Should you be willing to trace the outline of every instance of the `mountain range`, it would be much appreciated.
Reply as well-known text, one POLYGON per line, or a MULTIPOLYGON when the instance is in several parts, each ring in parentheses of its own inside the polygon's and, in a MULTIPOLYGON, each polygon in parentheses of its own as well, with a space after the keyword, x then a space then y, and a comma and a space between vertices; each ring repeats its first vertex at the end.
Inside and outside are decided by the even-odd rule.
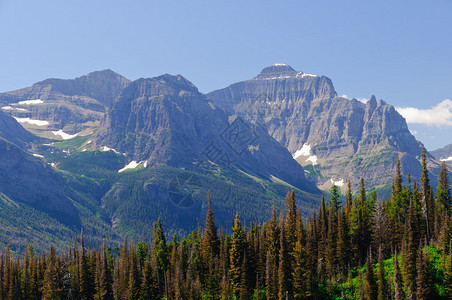
MULTIPOLYGON (((423 146, 409 131, 405 120, 393 107, 382 100, 377 101, 374 95, 365 104, 353 98, 351 100, 338 96, 330 79, 326 77, 296 71, 286 64, 276 64, 266 68, 256 77, 207 94, 208 98, 231 114, 236 114, 249 121, 260 126, 291 152, 295 159, 311 173, 310 178, 320 186, 326 188, 333 184, 342 185, 349 179, 354 187, 358 186, 361 177, 375 188, 386 188, 391 185, 391 177, 394 173, 397 156, 401 159, 402 171, 405 176, 409 173, 415 178, 420 179, 420 158, 423 146)), ((428 154, 428 165, 433 176, 438 173, 439 164, 434 157, 428 154)))
MULTIPOLYGON (((380 189, 382 196, 390 187, 397 157, 401 159, 403 175, 419 179, 422 144, 411 135, 404 120, 392 106, 372 96, 366 103, 338 97, 329 78, 296 71, 284 63, 265 67, 257 77, 204 95, 188 80, 180 75, 165 75, 131 81, 110 70, 99 71, 71 80, 47 79, 27 88, 0 94, 0 205, 3 210, 0 221, 4 233, 0 238, 0 243, 10 243, 19 251, 23 250, 25 240, 41 240, 37 247, 44 247, 43 240, 50 240, 59 246, 71 239, 73 233, 83 229, 88 242, 93 245, 106 236, 115 241, 126 235, 136 240, 151 241, 152 223, 161 215, 170 233, 186 234, 198 226, 205 216, 207 193, 211 192, 217 222, 221 226, 228 227, 236 211, 240 212, 245 223, 267 219, 273 204, 281 210, 286 192, 295 190, 299 207, 305 216, 320 204, 322 192, 335 184, 344 188, 349 179, 355 191, 362 176, 370 188, 380 189), (27 222, 26 215, 35 217, 40 222, 27 222)), ((427 152, 432 182, 436 180, 440 162, 427 152)))

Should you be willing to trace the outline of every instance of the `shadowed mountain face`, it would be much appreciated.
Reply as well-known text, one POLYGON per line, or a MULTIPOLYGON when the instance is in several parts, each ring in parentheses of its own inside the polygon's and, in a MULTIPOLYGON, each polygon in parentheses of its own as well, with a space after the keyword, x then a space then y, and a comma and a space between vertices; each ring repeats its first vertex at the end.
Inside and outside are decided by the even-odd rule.
POLYGON ((129 80, 110 70, 104 70, 90 73, 75 79, 66 80, 62 79, 49 79, 36 83, 30 87, 0 94, 0 102, 1 110, 17 118, 27 128, 40 135, 52 138, 56 137, 50 131, 62 130, 67 133, 74 134, 83 130, 97 128, 105 112, 111 105, 113 101, 123 88, 130 84, 129 80))
MULTIPOLYGON (((401 156, 403 173, 406 175, 410 173, 418 178, 420 167, 419 160, 422 146, 411 134, 403 117, 398 114, 393 107, 381 100, 377 102, 374 96, 365 104, 354 99, 350 100, 338 97, 329 78, 295 71, 290 66, 279 64, 265 68, 257 77, 207 94, 208 99, 229 112, 237 114, 243 118, 259 125, 289 150, 300 163, 312 170, 319 185, 326 187, 334 182, 340 185, 350 179, 356 187, 361 177, 375 186, 383 186, 389 184, 393 174, 397 156, 401 156)), ((429 154, 429 166, 433 171, 439 167, 437 163, 429 154)))
POLYGON ((176 167, 198 170, 216 165, 227 167, 235 167, 261 178, 271 179, 275 177, 298 187, 308 187, 303 170, 292 158, 289 152, 260 128, 234 116, 228 117, 225 112, 206 99, 193 84, 181 76, 164 75, 156 78, 136 80, 124 89, 114 103, 93 140, 92 147, 97 148, 106 146, 128 155, 129 160, 146 161, 149 166, 164 164, 176 167))
POLYGON ((0 111, 0 139, 6 140, 20 148, 25 149, 27 146, 27 144, 37 139, 38 138, 23 128, 15 119, 0 111))
POLYGON ((0 112, 0 198, 10 199, 11 203, 20 202, 25 203, 34 208, 47 213, 64 224, 71 226, 80 226, 80 220, 74 206, 64 191, 67 184, 66 180, 40 159, 35 157, 20 148, 26 148, 26 143, 35 139, 32 135, 20 126, 12 117, 0 112))

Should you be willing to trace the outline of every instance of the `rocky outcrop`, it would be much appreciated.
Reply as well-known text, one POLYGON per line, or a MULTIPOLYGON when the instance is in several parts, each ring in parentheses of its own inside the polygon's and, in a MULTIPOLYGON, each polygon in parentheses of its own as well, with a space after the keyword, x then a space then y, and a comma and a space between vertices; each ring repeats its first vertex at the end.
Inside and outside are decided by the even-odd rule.
POLYGON ((298 187, 310 187, 305 178, 303 170, 292 158, 289 152, 257 125, 252 125, 235 116, 228 117, 223 110, 207 100, 190 81, 179 75, 175 76, 164 75, 156 78, 136 80, 123 90, 106 116, 93 140, 92 148, 101 148, 106 146, 127 155, 129 160, 146 161, 149 166, 164 164, 180 168, 198 169, 218 166, 238 168, 252 175, 267 179, 275 177, 298 187))
MULTIPOLYGON (((375 186, 384 186, 391 182, 397 156, 401 157, 404 174, 419 175, 420 165, 419 161, 422 146, 411 134, 403 117, 399 115, 393 107, 380 99, 379 103, 373 95, 367 103, 338 97, 329 78, 295 71, 288 65, 277 64, 266 68, 256 77, 207 94, 208 98, 231 113, 239 115, 245 119, 259 125, 289 150, 302 165, 310 166, 318 184, 326 187, 335 182, 340 185, 350 179, 355 186, 362 177, 375 186)), ((429 165, 434 171, 439 166, 432 156, 429 156, 429 165)))

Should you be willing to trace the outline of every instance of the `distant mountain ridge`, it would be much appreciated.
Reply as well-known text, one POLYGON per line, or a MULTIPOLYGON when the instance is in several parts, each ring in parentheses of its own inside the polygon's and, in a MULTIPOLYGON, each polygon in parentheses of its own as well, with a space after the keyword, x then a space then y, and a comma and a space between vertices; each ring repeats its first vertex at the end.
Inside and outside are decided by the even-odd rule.
POLYGON ((431 154, 438 159, 441 160, 448 161, 446 162, 452 163, 452 144, 449 144, 442 148, 437 149, 433 151, 431 151, 431 154))
POLYGON ((90 73, 74 79, 49 79, 36 83, 29 87, 0 94, 0 109, 21 121, 22 125, 36 134, 50 138, 59 138, 51 132, 60 130, 69 134, 76 134, 86 129, 88 133, 98 126, 106 111, 123 88, 129 84, 130 80, 110 70, 103 70, 90 73))
MULTIPOLYGON (((330 78, 296 71, 288 65, 276 64, 263 69, 259 75, 252 79, 230 85, 229 87, 208 93, 207 97, 219 106, 248 120, 263 127, 272 136, 289 150, 303 166, 310 166, 318 185, 328 186, 335 182, 340 185, 349 180, 357 187, 361 176, 376 187, 390 184, 395 165, 396 158, 400 155, 404 176, 409 173, 418 178, 420 167, 419 162, 422 146, 409 131, 405 120, 394 108, 381 100, 377 102, 374 96, 365 104, 354 99, 350 100, 337 96, 330 78), (307 153, 301 149, 310 149, 307 153)), ((438 169, 438 164, 429 154, 429 165, 434 172, 438 169)))

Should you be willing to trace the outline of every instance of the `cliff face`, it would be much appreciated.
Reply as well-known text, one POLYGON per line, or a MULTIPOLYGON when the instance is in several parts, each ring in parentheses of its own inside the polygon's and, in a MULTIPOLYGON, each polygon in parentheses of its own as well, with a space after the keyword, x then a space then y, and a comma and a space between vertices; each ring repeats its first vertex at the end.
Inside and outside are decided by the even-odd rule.
POLYGON ((308 186, 302 168, 292 158, 289 152, 259 127, 234 116, 228 117, 224 111, 207 100, 190 81, 181 76, 164 75, 154 78, 137 80, 124 89, 107 114, 93 140, 92 148, 97 148, 106 146, 128 155, 129 160, 146 161, 149 166, 165 164, 181 168, 199 168, 199 162, 209 167, 213 165, 238 168, 254 175, 268 179, 274 176, 299 187, 308 186))
MULTIPOLYGON (((403 172, 406 176, 409 172, 417 178, 421 166, 419 162, 422 146, 411 134, 403 117, 398 114, 394 108, 381 100, 378 103, 373 95, 367 103, 338 97, 329 78, 295 71, 290 66, 277 64, 266 68, 256 78, 234 84, 224 89, 211 92, 207 96, 210 100, 231 113, 235 113, 252 122, 259 125, 290 151, 300 164, 313 169, 311 174, 318 184, 326 187, 334 182, 340 184, 350 179, 355 186, 361 177, 377 186, 381 186, 389 184, 393 174, 397 156, 401 156, 403 172)), ((429 167, 436 171, 439 164, 429 155, 429 167)))

